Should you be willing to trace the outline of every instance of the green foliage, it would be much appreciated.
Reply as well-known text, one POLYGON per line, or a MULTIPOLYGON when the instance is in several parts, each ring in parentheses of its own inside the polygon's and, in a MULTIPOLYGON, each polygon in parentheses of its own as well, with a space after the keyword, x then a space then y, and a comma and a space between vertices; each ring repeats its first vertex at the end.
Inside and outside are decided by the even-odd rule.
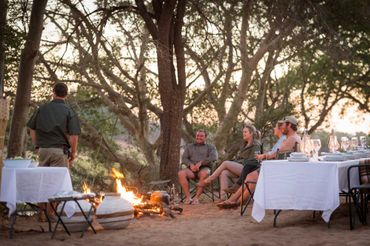
POLYGON ((92 159, 91 157, 91 153, 87 152, 86 153, 80 154, 72 166, 71 171, 72 182, 74 186, 74 190, 82 191, 82 187, 85 182, 90 188, 92 192, 107 191, 114 191, 114 179, 110 175, 110 171, 111 167, 106 163, 102 163, 92 159))

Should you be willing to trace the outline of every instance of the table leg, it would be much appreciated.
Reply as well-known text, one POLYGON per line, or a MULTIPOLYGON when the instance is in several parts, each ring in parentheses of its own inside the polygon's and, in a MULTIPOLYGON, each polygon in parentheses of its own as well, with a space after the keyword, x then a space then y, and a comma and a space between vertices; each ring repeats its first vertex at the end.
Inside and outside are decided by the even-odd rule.
POLYGON ((274 210, 274 215, 275 213, 273 226, 276 227, 276 224, 277 218, 282 210, 274 210))
POLYGON ((51 206, 52 210, 53 210, 57 217, 57 221, 55 225, 54 230, 53 230, 51 238, 53 239, 55 235, 57 228, 59 224, 59 222, 61 223, 66 232, 69 236, 71 235, 69 231, 65 225, 61 218, 61 216, 63 213, 66 203, 66 201, 64 201, 60 212, 60 215, 57 211, 58 204, 55 208, 54 205, 51 203, 50 202, 51 206))
POLYGON ((17 211, 15 211, 10 215, 9 222, 9 229, 8 236, 11 240, 13 238, 14 232, 14 226, 16 221, 16 217, 17 211))
POLYGON ((91 204, 90 211, 89 209, 87 216, 85 213, 77 200, 74 200, 78 206, 88 225, 86 229, 85 230, 82 230, 81 235, 80 237, 82 238, 84 234, 85 231, 89 226, 93 231, 96 235, 96 232, 92 224, 89 219, 92 211, 93 210, 93 206, 91 204))

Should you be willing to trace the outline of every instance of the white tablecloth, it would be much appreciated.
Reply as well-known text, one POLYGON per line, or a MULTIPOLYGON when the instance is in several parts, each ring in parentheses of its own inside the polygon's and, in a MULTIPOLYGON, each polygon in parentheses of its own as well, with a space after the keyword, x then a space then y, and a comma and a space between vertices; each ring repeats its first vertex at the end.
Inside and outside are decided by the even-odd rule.
POLYGON ((68 169, 64 167, 47 167, 25 168, 7 168, 3 167, 2 172, 0 201, 7 202, 7 206, 9 209, 9 215, 15 211, 16 207, 16 203, 29 202, 33 203, 48 202, 48 199, 57 193, 64 192, 72 192, 73 190, 70 175, 68 169))
MULTIPOLYGON (((263 161, 254 196, 254 203, 252 213, 252 217, 259 222, 264 218, 265 213, 265 209, 280 209, 285 210, 289 209, 300 210, 308 210, 323 211, 322 217, 327 223, 332 213, 339 205, 339 192, 343 190, 347 190, 347 170, 350 165, 358 164, 360 160, 355 160, 340 162, 289 162, 285 160, 276 160, 272 161, 263 161)), ((351 180, 352 185, 358 184, 358 173, 354 171, 351 180)))

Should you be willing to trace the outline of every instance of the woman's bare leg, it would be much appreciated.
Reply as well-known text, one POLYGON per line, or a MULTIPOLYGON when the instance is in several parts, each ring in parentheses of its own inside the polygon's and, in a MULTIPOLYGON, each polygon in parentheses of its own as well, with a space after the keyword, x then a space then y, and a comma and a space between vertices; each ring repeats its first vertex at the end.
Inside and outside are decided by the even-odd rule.
POLYGON ((224 161, 213 173, 213 174, 206 179, 206 182, 209 183, 209 182, 214 180, 220 176, 222 171, 227 170, 231 173, 235 175, 240 176, 241 172, 243 168, 243 165, 237 162, 231 161, 224 161))
POLYGON ((230 171, 226 169, 222 171, 219 178, 220 182, 220 192, 221 198, 222 200, 226 200, 227 198, 225 190, 229 185, 230 181, 230 179, 234 179, 238 178, 238 176, 230 172, 230 171))

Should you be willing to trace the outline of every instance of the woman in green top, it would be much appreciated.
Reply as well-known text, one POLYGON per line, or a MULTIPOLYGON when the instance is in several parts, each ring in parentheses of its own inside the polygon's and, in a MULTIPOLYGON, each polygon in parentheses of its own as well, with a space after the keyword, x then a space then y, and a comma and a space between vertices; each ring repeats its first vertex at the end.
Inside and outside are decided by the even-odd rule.
POLYGON ((245 125, 243 128, 243 137, 244 141, 234 160, 229 160, 223 161, 219 167, 214 171, 214 173, 203 181, 198 183, 199 186, 204 186, 210 184, 214 180, 220 176, 220 193, 222 199, 226 199, 226 195, 225 190, 228 186, 228 181, 229 177, 234 178, 239 177, 241 173, 243 168, 243 164, 247 160, 251 160, 255 159, 255 154, 256 156, 257 151, 260 151, 260 143, 257 138, 257 133, 256 128, 252 125, 245 125))

